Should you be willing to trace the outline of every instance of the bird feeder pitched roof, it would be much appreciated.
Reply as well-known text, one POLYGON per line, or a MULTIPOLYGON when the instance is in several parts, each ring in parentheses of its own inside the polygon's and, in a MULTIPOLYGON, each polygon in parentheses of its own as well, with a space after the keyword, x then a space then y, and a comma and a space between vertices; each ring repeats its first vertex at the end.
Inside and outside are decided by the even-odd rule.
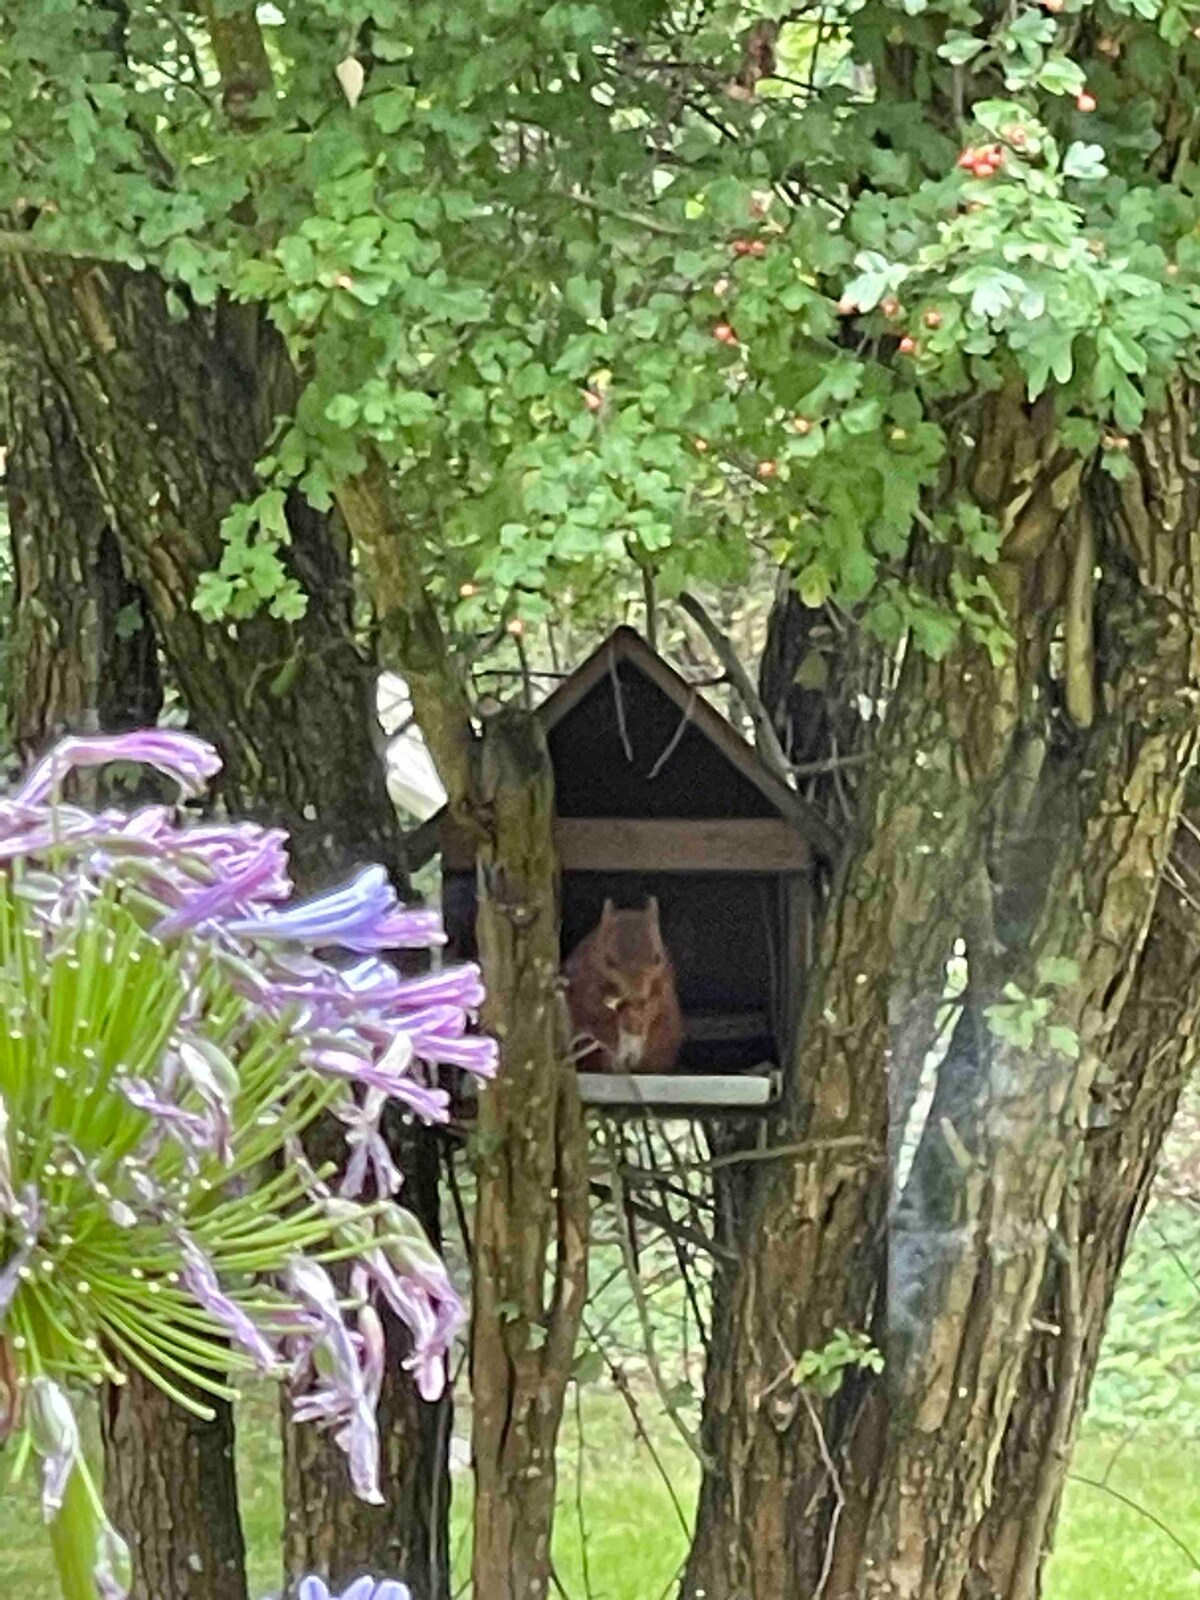
MULTIPOLYGON (((621 625, 539 706, 537 714, 554 750, 554 730, 562 729, 593 692, 610 682, 619 705, 622 684, 632 674, 650 684, 678 711, 680 728, 695 729, 735 775, 755 791, 762 802, 822 856, 833 858, 839 839, 822 817, 764 764, 753 748, 692 684, 687 683, 634 629, 621 625)), ((416 868, 440 848, 447 815, 446 807, 408 836, 409 863, 416 868)))

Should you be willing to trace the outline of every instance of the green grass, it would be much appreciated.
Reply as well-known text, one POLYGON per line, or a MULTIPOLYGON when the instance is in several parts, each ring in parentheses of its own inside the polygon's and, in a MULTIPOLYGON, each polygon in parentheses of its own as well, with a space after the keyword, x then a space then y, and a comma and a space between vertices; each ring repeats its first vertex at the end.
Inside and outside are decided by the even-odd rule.
MULTIPOLYGON (((686 1548, 686 1537, 666 1486, 619 1397, 597 1389, 585 1395, 581 1480, 576 1417, 571 1409, 564 1424, 555 1556, 557 1570, 570 1600, 584 1600, 583 1558, 585 1534, 588 1577, 593 1600, 655 1600, 674 1593, 673 1579, 686 1548)), ((1198 1600, 1200 1573, 1163 1530, 1114 1495, 1077 1482, 1070 1487, 1046 1589, 1046 1600, 1198 1600)), ((1110 1489, 1150 1510, 1200 1559, 1200 1478, 1193 1444, 1160 1432, 1136 1437, 1122 1448, 1093 1432, 1084 1439, 1074 1465, 1079 1474, 1108 1481, 1110 1489)), ((252 1596, 263 1596, 278 1585, 277 1552, 280 1516, 274 1400, 265 1395, 245 1402, 239 1459, 240 1483, 251 1562, 252 1596)), ((18 1600, 57 1600, 37 1507, 33 1472, 0 1500, 0 1595, 18 1600)), ((670 1430, 654 1426, 655 1448, 687 1515, 696 1477, 687 1449, 670 1430)), ((469 1479, 456 1474, 453 1539, 456 1575, 466 1576, 469 1479)), ((643 1407, 648 1421, 656 1416, 652 1401, 643 1407)))

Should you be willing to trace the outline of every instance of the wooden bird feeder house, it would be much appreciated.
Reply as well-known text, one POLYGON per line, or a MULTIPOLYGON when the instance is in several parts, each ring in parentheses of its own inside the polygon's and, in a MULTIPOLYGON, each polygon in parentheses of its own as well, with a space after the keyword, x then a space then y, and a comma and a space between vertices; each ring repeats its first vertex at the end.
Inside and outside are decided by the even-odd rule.
MULTIPOLYGON (((658 896, 664 939, 675 966, 687 1037, 677 1069, 669 1075, 579 1074, 583 1103, 614 1108, 650 1107, 691 1115, 766 1107, 776 1092, 782 1053, 797 1021, 808 945, 814 857, 832 855, 837 840, 823 820, 767 768, 736 730, 633 630, 621 627, 539 708, 548 743, 556 787, 555 837, 561 876, 561 932, 563 957, 595 926, 607 897, 618 906, 642 906, 650 894, 658 896)), ((475 866, 471 843, 444 810, 409 837, 413 866, 441 853, 444 917, 452 954, 474 956, 475 866)))

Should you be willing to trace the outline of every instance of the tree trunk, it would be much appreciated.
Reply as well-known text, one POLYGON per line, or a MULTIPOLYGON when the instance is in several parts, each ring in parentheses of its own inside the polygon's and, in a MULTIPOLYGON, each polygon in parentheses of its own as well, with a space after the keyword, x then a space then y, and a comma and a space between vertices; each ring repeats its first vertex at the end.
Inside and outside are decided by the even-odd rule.
MULTIPOLYGON (((124 572, 107 516, 86 468, 67 403, 39 363, 28 356, 7 362, 3 390, 10 528, 14 570, 13 650, 8 708, 17 747, 27 758, 67 731, 113 731, 153 724, 160 708, 161 694, 153 632, 145 619, 143 598, 124 572)), ((167 1400, 134 1371, 123 1388, 107 1387, 100 1409, 106 1461, 105 1494, 109 1514, 129 1545, 133 1561, 133 1600, 246 1600, 244 1548, 232 1471, 233 1421, 228 1404, 215 1401, 216 1421, 205 1425, 167 1400)))
POLYGON ((233 1416, 228 1404, 217 1405, 215 1420, 209 1424, 188 1414, 137 1372, 129 1372, 125 1386, 107 1386, 100 1414, 105 1454, 105 1497, 110 1516, 130 1546, 135 1576, 130 1600, 246 1600, 245 1551, 232 1466, 235 1446, 233 1416))
MULTIPOLYGON (((1050 1263, 1083 1284, 1082 1207, 1089 1105, 1114 1102, 1108 1065, 1196 749, 1193 706, 1200 675, 1200 618, 1194 593, 1196 491, 1185 475, 1188 396, 1172 395, 1120 493, 1089 482, 1080 501, 1078 467, 1056 453, 1050 414, 1002 394, 987 403, 970 490, 1007 532, 995 579, 1017 647, 999 664, 964 646, 944 663, 907 662, 863 801, 861 829, 825 922, 815 983, 786 1104, 783 1136, 806 1144, 800 1156, 764 1164, 734 1307, 730 1350, 707 1384, 705 1442, 716 1466, 705 1475, 685 1594, 698 1599, 953 1600, 967 1591, 975 1544, 1031 1347, 1031 1324, 1050 1263), (919 1071, 934 1039, 906 1023, 958 937, 966 940, 971 980, 907 1185, 889 1217, 888 1087, 919 1071), (888 1357, 882 1380, 850 1360, 832 1397, 798 1381, 797 1358, 826 1345, 837 1328, 871 1335, 888 1357), (1072 960, 1078 967, 1046 980, 1042 958, 1072 960), (1065 656, 1051 652, 1061 605, 1065 612, 1065 656)), ((1079 1299, 1086 1339, 1097 1341, 1106 1296, 1079 1299)), ((1146 1068, 1151 1093, 1172 1079, 1159 1060, 1146 1068)))
POLYGON ((552 841, 553 788, 549 760, 539 723, 522 713, 503 713, 486 725, 481 761, 480 798, 490 811, 493 832, 480 853, 478 943, 489 990, 484 1025, 501 1041, 502 1071, 481 1099, 478 1119, 472 1363, 474 1460, 476 1483, 473 1566, 474 1600, 543 1600, 550 1582, 550 1544, 556 1489, 555 1446, 586 1292, 588 1203, 586 1134, 573 1071, 567 1068, 565 1017, 560 997, 557 870, 552 841))
MULTIPOLYGON (((1136 1226, 1148 1201, 1158 1158, 1183 1088, 1195 1065, 1200 1024, 1200 934, 1193 911, 1166 886, 1162 887, 1132 988, 1104 1063, 1117 1095, 1109 1116, 1087 1134, 1079 1183, 1080 1236, 1078 1270, 1061 1258, 1049 1264, 1016 1399, 996 1468, 992 1499, 975 1537, 968 1593, 970 1600, 1032 1600, 1038 1594, 1042 1560, 1050 1548, 1073 1444, 1099 1358, 1105 1321, 1136 1226)), ((1194 865, 1198 852, 1191 835, 1178 832, 1175 850, 1194 865)))
MULTIPOLYGON (((294 398, 294 377, 274 331, 240 307, 171 317, 157 279, 124 271, 22 261, 12 265, 27 322, 20 357, 41 363, 68 404, 91 482, 144 595, 194 727, 218 746, 225 762, 221 790, 229 808, 288 828, 301 888, 336 880, 350 866, 378 860, 403 877, 397 826, 372 738, 375 665, 356 645, 351 624, 353 584, 348 548, 335 523, 294 499, 289 505, 289 564, 310 597, 306 616, 292 625, 263 614, 225 626, 206 625, 191 606, 198 578, 221 560, 220 524, 228 509, 256 491, 254 468, 276 418, 294 398)), ((418 1404, 408 1378, 393 1366, 385 1386, 383 1460, 400 1466, 399 1476, 383 1484, 387 1504, 374 1512, 360 1507, 351 1492, 343 1457, 330 1440, 287 1428, 285 1444, 290 1505, 283 1548, 289 1580, 314 1569, 342 1583, 366 1570, 403 1576, 419 1600, 443 1600, 448 1591, 448 1418, 445 1408, 418 1404)), ((437 1238, 437 1155, 434 1137, 410 1129, 398 1157, 409 1178, 408 1201, 429 1232, 437 1238)))
POLYGON ((477 940, 487 996, 484 1025, 500 1044, 501 1072, 480 1101, 476 1134, 477 1200, 473 1250, 472 1386, 475 1499, 473 1590, 476 1600, 542 1600, 550 1580, 557 1434, 586 1292, 588 1197, 585 1133, 573 1070, 567 1065, 565 1013, 561 1000, 557 870, 552 834, 553 777, 540 723, 528 714, 506 711, 488 720, 480 740, 474 733, 469 700, 424 584, 411 529, 391 495, 383 463, 376 457, 336 492, 380 616, 387 660, 406 675, 418 721, 446 788, 449 810, 476 842, 478 895, 477 940))

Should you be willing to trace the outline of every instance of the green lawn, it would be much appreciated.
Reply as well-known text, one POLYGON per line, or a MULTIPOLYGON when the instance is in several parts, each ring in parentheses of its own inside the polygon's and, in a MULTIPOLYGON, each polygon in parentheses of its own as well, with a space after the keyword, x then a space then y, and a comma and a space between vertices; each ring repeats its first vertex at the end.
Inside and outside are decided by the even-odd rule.
MULTIPOLYGON (((555 1546, 557 1571, 570 1600, 585 1600, 583 1526, 590 1591, 595 1600, 655 1600, 673 1593, 673 1580, 685 1548, 685 1536, 669 1492, 618 1396, 595 1390, 585 1398, 581 1486, 575 1415, 569 1411, 564 1433, 560 1512, 555 1546)), ((1071 1487, 1046 1593, 1048 1600, 1193 1600, 1200 1596, 1200 1574, 1162 1529, 1111 1494, 1076 1482, 1071 1487)), ((1075 1463, 1079 1474, 1108 1481, 1111 1489, 1153 1512, 1200 1560, 1200 1482, 1195 1451, 1188 1443, 1157 1434, 1135 1439, 1121 1450, 1097 1435, 1086 1438, 1075 1463)), ((246 1403, 240 1459, 242 1497, 252 1560, 252 1594, 262 1596, 275 1586, 279 1511, 272 1403, 258 1399, 246 1403)), ((0 1505, 0 1596, 21 1600, 56 1600, 31 1478, 5 1493, 0 1505)), ((656 1427, 656 1451, 687 1513, 694 1479, 687 1450, 675 1436, 656 1427)), ((455 1566, 461 1576, 466 1567, 465 1526, 470 1494, 466 1476, 457 1476, 454 1526, 455 1566)))

